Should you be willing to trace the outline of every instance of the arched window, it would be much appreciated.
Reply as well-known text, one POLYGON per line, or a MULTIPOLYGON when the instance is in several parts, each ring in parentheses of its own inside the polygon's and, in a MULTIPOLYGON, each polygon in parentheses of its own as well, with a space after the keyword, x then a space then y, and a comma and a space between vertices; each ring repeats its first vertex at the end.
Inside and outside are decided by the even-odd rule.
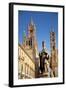
POLYGON ((32 47, 32 37, 29 41, 29 46, 32 47))
POLYGON ((30 39, 29 41, 29 47, 30 45, 30 39))
POLYGON ((32 48, 32 38, 30 41, 31 46, 32 48))

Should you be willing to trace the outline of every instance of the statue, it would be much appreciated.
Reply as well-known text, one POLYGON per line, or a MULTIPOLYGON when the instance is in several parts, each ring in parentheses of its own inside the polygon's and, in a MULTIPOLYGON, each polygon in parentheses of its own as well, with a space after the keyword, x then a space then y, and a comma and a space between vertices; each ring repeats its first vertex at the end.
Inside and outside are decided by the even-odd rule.
POLYGON ((49 64, 48 66, 49 62, 48 59, 49 61, 49 56, 44 47, 44 42, 43 40, 42 45, 43 49, 42 50, 39 54, 40 62, 40 69, 41 73, 48 72, 49 66, 49 64))

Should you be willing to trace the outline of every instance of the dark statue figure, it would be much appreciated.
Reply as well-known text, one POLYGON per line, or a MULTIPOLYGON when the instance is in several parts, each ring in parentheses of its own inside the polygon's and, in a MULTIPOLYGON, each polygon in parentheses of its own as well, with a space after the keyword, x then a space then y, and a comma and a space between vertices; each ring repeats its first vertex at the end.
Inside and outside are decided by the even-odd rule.
POLYGON ((45 72, 45 70, 46 60, 49 60, 49 56, 47 52, 45 51, 44 46, 44 42, 42 42, 43 49, 42 50, 39 54, 40 62, 40 69, 41 73, 45 72))
POLYGON ((45 63, 46 62, 44 61, 49 59, 49 57, 48 53, 44 52, 40 52, 42 53, 39 53, 40 61, 40 67, 41 73, 45 72, 45 66, 44 68, 45 63))

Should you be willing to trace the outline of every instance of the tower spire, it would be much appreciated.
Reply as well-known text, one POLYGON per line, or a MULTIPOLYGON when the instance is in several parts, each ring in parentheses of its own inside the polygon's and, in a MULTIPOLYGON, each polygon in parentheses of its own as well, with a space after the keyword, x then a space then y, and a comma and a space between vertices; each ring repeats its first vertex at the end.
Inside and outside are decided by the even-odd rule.
POLYGON ((31 15, 30 25, 34 25, 34 23, 31 15))
POLYGON ((54 32, 53 21, 53 17, 51 17, 51 21, 50 32, 54 32))

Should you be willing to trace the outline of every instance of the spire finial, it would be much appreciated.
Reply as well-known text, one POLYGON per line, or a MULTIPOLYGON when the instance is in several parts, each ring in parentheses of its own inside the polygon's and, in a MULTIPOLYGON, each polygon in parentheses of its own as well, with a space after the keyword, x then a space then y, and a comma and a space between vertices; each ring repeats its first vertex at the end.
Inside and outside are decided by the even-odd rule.
POLYGON ((31 15, 31 19, 30 24, 33 25, 34 25, 33 20, 31 15))

